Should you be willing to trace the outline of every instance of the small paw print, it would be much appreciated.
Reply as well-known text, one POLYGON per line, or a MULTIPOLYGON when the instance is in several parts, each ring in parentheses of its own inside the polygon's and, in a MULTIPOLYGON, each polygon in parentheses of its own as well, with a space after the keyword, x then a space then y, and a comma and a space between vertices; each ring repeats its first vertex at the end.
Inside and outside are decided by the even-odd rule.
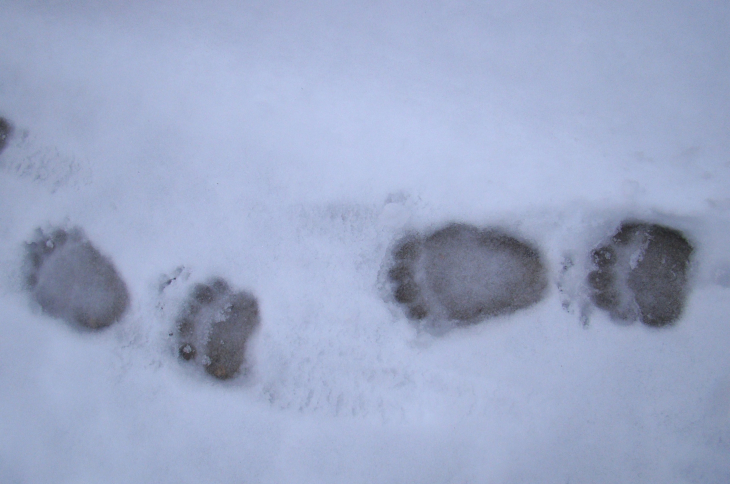
POLYGON ((207 283, 196 284, 190 293, 186 303, 177 320, 177 329, 180 357, 187 361, 198 361, 210 375, 222 380, 231 378, 237 375, 245 361, 246 342, 260 323, 258 303, 255 297, 247 292, 232 290, 223 278, 215 278, 207 283), (199 354, 199 348, 204 352, 199 354))

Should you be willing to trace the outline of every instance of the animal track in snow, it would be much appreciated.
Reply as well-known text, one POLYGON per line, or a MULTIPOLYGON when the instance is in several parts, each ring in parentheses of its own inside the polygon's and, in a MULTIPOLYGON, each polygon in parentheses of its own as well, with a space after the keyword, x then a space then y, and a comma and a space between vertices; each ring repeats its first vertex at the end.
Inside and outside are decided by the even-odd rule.
POLYGON ((590 298, 596 306, 609 312, 613 319, 628 322, 639 320, 649 326, 660 327, 675 323, 681 315, 687 294, 690 259, 693 248, 680 231, 666 226, 641 222, 624 222, 610 240, 592 251, 593 270, 588 274, 588 282, 591 289, 590 298))
POLYGON ((415 234, 408 235, 397 242, 392 254, 392 265, 388 273, 394 299, 405 307, 407 316, 414 321, 429 318, 451 320, 461 324, 475 323, 489 317, 512 313, 535 304, 543 298, 547 287, 546 271, 538 250, 529 244, 495 228, 480 229, 466 224, 453 223, 425 237, 415 234))
POLYGON ((255 297, 247 292, 232 290, 223 278, 215 278, 206 283, 199 283, 193 287, 181 312, 177 319, 177 328, 180 357, 188 361, 199 361, 210 375, 222 380, 231 378, 238 374, 245 361, 245 351, 247 341, 260 322, 258 303, 255 297))
POLYGON ((12 125, 4 118, 0 117, 0 152, 1 154, 6 145, 7 141, 10 136, 12 132, 12 125))
POLYGON ((48 236, 39 229, 35 241, 26 244, 27 286, 33 298, 45 313, 86 328, 97 329, 108 326, 120 319, 129 305, 129 294, 127 288, 110 259, 100 253, 86 237, 81 229, 77 227, 69 230, 58 228, 53 230, 48 236))

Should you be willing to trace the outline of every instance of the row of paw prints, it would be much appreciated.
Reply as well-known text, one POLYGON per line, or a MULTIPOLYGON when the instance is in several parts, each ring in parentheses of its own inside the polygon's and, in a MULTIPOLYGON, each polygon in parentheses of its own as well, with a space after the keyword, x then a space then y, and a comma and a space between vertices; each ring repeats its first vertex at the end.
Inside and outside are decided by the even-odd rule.
MULTIPOLYGON (((397 241, 388 255, 387 279, 391 297, 416 325, 445 321, 461 325, 475 324, 497 316, 510 314, 533 305, 545 298, 548 285, 547 270, 539 250, 528 242, 497 229, 454 223, 428 234, 409 234, 397 241)), ((671 325, 680 318, 687 294, 692 247, 680 231, 660 225, 628 220, 615 233, 592 251, 592 268, 587 277, 591 301, 619 321, 637 321, 656 327, 671 325)), ((111 259, 100 252, 79 227, 58 228, 45 232, 38 230, 34 239, 26 244, 25 276, 28 292, 44 313, 85 329, 98 330, 109 326, 121 319, 129 307, 130 297, 126 284, 121 278, 111 259)), ((261 322, 257 298, 249 292, 235 289, 223 278, 214 278, 192 287, 175 319, 175 335, 180 359, 203 366, 210 375, 223 380, 235 377, 245 365, 246 344, 261 322)))
MULTIPOLYGON (((545 297, 548 286, 547 268, 540 250, 529 242, 496 228, 480 228, 464 224, 454 223, 428 234, 409 234, 396 243, 390 257, 387 277, 391 285, 394 300, 404 306, 408 318, 415 321, 428 319, 449 320, 459 325, 472 324, 488 318, 512 313, 536 304, 545 297)), ((688 291, 691 255, 694 249, 682 232, 671 227, 638 220, 625 220, 613 235, 596 246, 591 252, 586 284, 590 301, 617 321, 630 322, 640 321, 648 326, 659 327, 670 325, 680 318, 688 291)))
MULTIPOLYGON (((386 261, 388 285, 392 299, 402 307, 408 319, 422 325, 445 321, 459 325, 469 325, 532 306, 545 298, 548 286, 546 265, 538 248, 514 235, 495 228, 480 228, 464 224, 453 223, 429 233, 411 233, 396 241, 386 261)), ((591 253, 592 267, 587 276, 590 300, 616 320, 641 323, 656 327, 669 326, 680 318, 687 294, 692 247, 680 230, 661 225, 640 221, 625 221, 611 237, 597 246, 591 253)), ((89 329, 104 328, 121 319, 130 304, 128 289, 110 259, 100 253, 79 228, 58 228, 45 233, 39 230, 34 240, 27 244, 26 283, 33 300, 49 315, 89 329)), ((246 343, 261 322, 257 299, 251 293, 234 289, 221 277, 193 287, 176 319, 176 333, 180 358, 201 364, 210 375, 223 380, 234 377, 244 365, 246 343)), ((12 132, 11 124, 0 117, 0 153, 12 132)))

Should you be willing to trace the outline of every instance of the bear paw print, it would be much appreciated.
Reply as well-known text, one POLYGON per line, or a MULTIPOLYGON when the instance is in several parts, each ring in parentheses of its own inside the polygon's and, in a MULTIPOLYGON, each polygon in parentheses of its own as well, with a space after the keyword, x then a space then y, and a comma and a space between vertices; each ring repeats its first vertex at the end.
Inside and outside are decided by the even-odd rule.
POLYGON ((543 298, 548 284, 545 269, 538 250, 527 243, 494 228, 480 229, 470 225, 453 223, 425 237, 409 235, 398 241, 392 253, 392 265, 388 273, 394 299, 404 306, 408 317, 413 320, 431 318, 452 320, 460 324, 474 323, 490 317, 512 313, 535 304, 543 298))
POLYGON ((231 289, 226 281, 220 278, 215 278, 205 284, 195 284, 177 321, 177 327, 180 358, 189 361, 199 361, 210 375, 222 380, 231 378, 238 374, 245 360, 245 349, 247 341, 260 322, 259 310, 256 298, 248 292, 236 292, 231 289))
POLYGON ((594 270, 589 273, 588 282, 591 289, 590 298, 596 306, 607 311, 614 320, 629 322, 639 320, 649 326, 660 327, 675 323, 681 315, 687 294, 690 260, 693 248, 680 231, 660 225, 640 222, 624 222, 608 242, 593 250, 592 259, 594 270))
POLYGON ((129 295, 126 285, 119 275, 110 259, 102 255, 86 237, 79 227, 68 230, 55 228, 49 236, 39 230, 36 239, 26 245, 27 270, 26 279, 28 288, 33 298, 45 313, 86 328, 95 329, 106 327, 119 320, 129 306, 129 295))

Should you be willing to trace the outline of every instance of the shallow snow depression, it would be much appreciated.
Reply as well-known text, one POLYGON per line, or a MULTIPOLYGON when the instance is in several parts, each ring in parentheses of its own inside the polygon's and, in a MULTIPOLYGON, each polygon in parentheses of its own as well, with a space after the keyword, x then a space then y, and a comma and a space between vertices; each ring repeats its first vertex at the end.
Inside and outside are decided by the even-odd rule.
POLYGON ((95 1, 76 7, 6 2, 0 8, 0 118, 0 237, 0 482, 429 482, 726 482, 730 480, 730 301, 730 217, 728 7, 690 2, 620 6, 538 5, 528 2, 434 5, 246 4, 218 1, 206 5, 158 2, 154 8, 95 1), (419 257, 399 259, 399 247, 416 239, 419 257), (66 302, 84 300, 91 294, 92 314, 66 302), (615 253, 615 266, 600 258, 615 253))

